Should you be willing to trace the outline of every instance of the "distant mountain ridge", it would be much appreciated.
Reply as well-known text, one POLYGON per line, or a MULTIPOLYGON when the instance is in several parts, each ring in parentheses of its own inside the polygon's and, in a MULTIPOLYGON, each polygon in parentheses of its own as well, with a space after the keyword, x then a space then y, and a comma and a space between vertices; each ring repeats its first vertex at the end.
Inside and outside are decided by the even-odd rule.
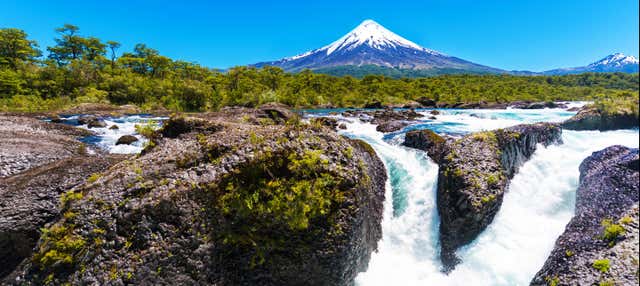
POLYGON ((639 60, 633 56, 628 56, 621 53, 614 53, 600 60, 583 67, 563 68, 546 71, 542 72, 542 74, 551 75, 572 74, 590 72, 616 72, 635 73, 639 71, 639 60))
POLYGON ((588 72, 620 72, 631 73, 638 72, 638 59, 632 56, 627 56, 621 53, 616 53, 583 67, 561 68, 541 72, 521 71, 509 71, 479 64, 423 47, 396 34, 372 20, 365 20, 354 29, 339 39, 326 46, 294 56, 274 61, 255 63, 254 67, 271 66, 279 67, 288 72, 297 72, 308 69, 323 73, 339 76, 348 75, 359 77, 369 74, 377 74, 395 77, 416 77, 433 76, 447 74, 502 74, 525 75, 555 75, 572 74, 588 72))

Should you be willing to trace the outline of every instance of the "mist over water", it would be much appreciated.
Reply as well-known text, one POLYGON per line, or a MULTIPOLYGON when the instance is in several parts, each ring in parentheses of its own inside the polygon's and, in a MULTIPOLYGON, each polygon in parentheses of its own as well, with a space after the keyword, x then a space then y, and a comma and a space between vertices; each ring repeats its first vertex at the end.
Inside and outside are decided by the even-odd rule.
POLYGON ((450 111, 433 121, 426 120, 417 127, 412 125, 401 132, 389 135, 376 132, 374 125, 352 120, 344 134, 351 137, 362 139, 370 143, 384 162, 389 174, 386 190, 385 210, 382 224, 383 236, 377 253, 373 253, 368 270, 357 277, 356 284, 361 286, 380 285, 528 285, 531 279, 542 266, 553 247, 555 241, 573 215, 580 163, 593 152, 615 144, 638 147, 639 130, 626 130, 605 132, 593 131, 563 131, 563 144, 546 147, 540 146, 528 162, 523 165, 511 181, 500 210, 492 223, 476 240, 458 250, 458 254, 462 261, 448 276, 440 272, 438 232, 439 222, 436 205, 437 165, 428 158, 425 152, 400 146, 405 131, 418 128, 429 128, 435 131, 458 134, 506 127, 522 123, 545 121, 559 122, 570 117, 573 113, 560 110, 544 110, 524 111, 514 110, 450 111))

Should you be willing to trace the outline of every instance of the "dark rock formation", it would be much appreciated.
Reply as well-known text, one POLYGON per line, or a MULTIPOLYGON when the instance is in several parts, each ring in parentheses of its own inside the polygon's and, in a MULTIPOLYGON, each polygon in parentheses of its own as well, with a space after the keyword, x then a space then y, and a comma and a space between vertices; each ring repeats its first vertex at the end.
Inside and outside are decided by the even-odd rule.
POLYGON ((422 150, 427 152, 428 156, 435 162, 439 164, 442 160, 448 149, 447 142, 445 139, 434 132, 428 129, 421 130, 413 130, 406 133, 403 145, 409 147, 422 150))
POLYGON ((86 124, 89 125, 86 127, 91 128, 102 128, 107 127, 107 126, 106 122, 100 119, 95 119, 90 121, 86 124))
POLYGON ((554 249, 542 268, 533 279, 530 285, 638 285, 639 233, 638 211, 639 193, 639 150, 620 146, 612 146, 603 150, 595 152, 580 164, 580 184, 577 191, 575 216, 568 224, 563 234, 557 239, 554 249))
POLYGON ((553 108, 557 108, 566 107, 566 105, 557 103, 552 101, 542 102, 517 101, 511 103, 510 107, 520 109, 536 109, 553 108))
POLYGON ((297 114, 289 110, 289 107, 283 104, 279 103, 268 103, 259 107, 258 110, 264 114, 259 114, 258 117, 269 118, 277 123, 283 123, 289 120, 295 116, 297 116, 297 114))
POLYGON ((379 101, 375 101, 367 103, 363 106, 363 107, 367 109, 380 109, 384 108, 384 105, 379 101))
POLYGON ((40 230, 47 223, 59 217, 60 213, 60 195, 85 182, 92 174, 100 172, 124 158, 123 156, 109 155, 100 155, 96 156, 78 156, 60 160, 40 166, 0 180, 0 278, 4 277, 26 258, 31 256, 32 250, 40 236, 40 230))
POLYGON ((409 125, 409 123, 403 121, 396 120, 392 121, 384 122, 376 126, 376 130, 383 133, 394 132, 400 130, 405 127, 409 125))
POLYGON ((132 135, 123 135, 117 140, 116 145, 120 145, 124 144, 125 145, 129 145, 135 142, 140 140, 136 137, 132 135))
POLYGON ((348 117, 356 117, 365 122, 370 122, 374 124, 380 124, 392 121, 411 121, 424 116, 412 109, 406 110, 396 110, 388 108, 386 109, 370 111, 372 110, 348 110, 342 113, 343 116, 348 117))
POLYGON ((310 121, 314 124, 318 124, 324 126, 330 127, 335 129, 338 125, 338 121, 336 118, 326 117, 315 117, 317 118, 312 118, 310 121))
POLYGON ((556 124, 542 123, 527 125, 520 125, 508 128, 471 134, 449 144, 447 153, 440 162, 437 199, 439 213, 441 220, 440 229, 441 255, 446 271, 451 270, 458 261, 455 255, 455 250, 459 247, 472 241, 483 230, 490 224, 499 209, 509 180, 517 170, 519 166, 527 160, 536 149, 536 145, 540 143, 546 146, 561 141, 561 130, 556 124))
POLYGON ((435 107, 437 102, 429 98, 423 96, 415 100, 419 103, 424 107, 428 107, 427 108, 431 107, 435 107))
POLYGON ((347 129, 347 127, 345 123, 340 123, 338 126, 338 128, 343 130, 347 129))
POLYGON ((440 111, 436 110, 431 110, 429 113, 432 115, 440 115, 441 113, 440 111))
POLYGON ((61 213, 66 214, 48 229, 38 243, 30 263, 22 266, 11 283, 26 285, 54 284, 209 285, 350 285, 358 272, 365 269, 381 235, 381 224, 386 176, 383 165, 371 147, 362 141, 345 139, 326 127, 301 124, 282 125, 248 124, 238 117, 221 120, 213 114, 203 115, 201 119, 174 118, 165 123, 162 131, 158 132, 154 147, 150 147, 140 156, 102 173, 99 179, 84 185, 67 194, 61 213))
POLYGON ((51 122, 54 123, 62 123, 63 121, 63 119, 58 115, 53 115, 49 117, 51 122))
POLYGON ((83 125, 88 124, 93 121, 98 120, 98 117, 94 115, 80 115, 77 120, 78 124, 83 125))
POLYGON ((10 116, 0 115, 0 156, 0 178, 4 177, 35 167, 42 165, 61 159, 84 154, 86 150, 84 145, 75 138, 92 134, 88 131, 63 124, 45 122, 34 118, 22 116, 10 116))
POLYGON ((118 130, 119 128, 119 126, 115 124, 111 126, 110 125, 109 129, 114 130, 118 130))
POLYGON ((603 111, 594 106, 585 106, 574 116, 562 123, 562 127, 565 129, 576 130, 602 130, 600 131, 610 130, 636 128, 639 126, 639 122, 638 115, 633 113, 631 110, 618 110, 612 113, 603 112, 603 111))

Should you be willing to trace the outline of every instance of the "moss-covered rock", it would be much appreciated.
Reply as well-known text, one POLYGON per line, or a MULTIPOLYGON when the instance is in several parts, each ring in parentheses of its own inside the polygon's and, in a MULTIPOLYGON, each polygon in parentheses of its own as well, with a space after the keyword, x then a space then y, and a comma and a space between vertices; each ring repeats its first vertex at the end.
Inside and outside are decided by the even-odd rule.
POLYGON ((580 164, 580 184, 577 191, 575 215, 567 225, 565 231, 557 240, 553 250, 542 268, 532 280, 531 285, 549 285, 552 280, 558 285, 638 285, 639 239, 638 205, 639 189, 638 183, 640 179, 638 169, 639 159, 638 150, 620 146, 612 146, 594 153, 580 164))
POLYGON ((636 128, 639 126, 638 106, 638 101, 631 100, 629 101, 618 101, 606 102, 602 101, 592 105, 588 105, 579 110, 577 114, 561 124, 564 129, 577 130, 599 130, 603 131, 610 130, 636 128))
POLYGON ((413 142, 412 146, 426 147, 427 151, 432 150, 434 160, 440 164, 438 179, 437 203, 441 222, 440 226, 441 256, 445 271, 450 271, 459 262, 454 251, 459 247, 470 242, 490 224, 500 207, 509 180, 515 173, 520 165, 530 157, 535 150, 537 144, 547 145, 561 141, 561 130, 557 125, 546 123, 520 125, 504 129, 474 133, 449 143, 427 131, 412 133, 409 138, 418 142, 413 142))
POLYGON ((441 162, 448 149, 446 139, 440 136, 434 132, 428 129, 424 129, 420 130, 413 130, 406 133, 403 145, 409 147, 419 149, 427 152, 428 155, 434 162, 439 163, 441 162))
POLYGON ((53 225, 39 243, 31 264, 25 266, 18 278, 23 284, 38 285, 47 282, 55 284, 144 284, 187 285, 202 284, 225 285, 347 285, 352 283, 357 273, 365 269, 381 235, 381 225, 386 174, 382 163, 366 143, 343 138, 327 127, 293 122, 289 124, 252 124, 242 119, 210 114, 198 119, 173 117, 154 139, 155 147, 146 149, 140 157, 121 163, 77 190, 81 195, 69 199, 61 213, 68 213, 53 225))

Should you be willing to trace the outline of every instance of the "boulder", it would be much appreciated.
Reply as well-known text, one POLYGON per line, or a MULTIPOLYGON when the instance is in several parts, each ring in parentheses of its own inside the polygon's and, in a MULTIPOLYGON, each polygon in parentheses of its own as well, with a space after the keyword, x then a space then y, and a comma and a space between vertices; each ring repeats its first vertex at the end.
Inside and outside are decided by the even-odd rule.
POLYGON ((63 121, 63 120, 60 116, 56 115, 52 115, 51 117, 50 115, 50 121, 53 123, 62 123, 63 121))
POLYGON ((589 105, 583 107, 577 114, 562 123, 562 127, 565 129, 574 130, 598 130, 602 131, 611 130, 637 128, 639 125, 639 120, 637 112, 635 114, 633 111, 622 108, 612 111, 604 111, 599 109, 593 105, 589 105))
POLYGON ((340 123, 338 126, 339 129, 343 129, 343 130, 347 129, 347 127, 345 123, 340 123))
POLYGON ((561 130, 558 125, 547 123, 538 123, 529 125, 520 125, 504 129, 474 133, 448 144, 447 153, 440 162, 437 196, 438 210, 441 221, 440 227, 441 255, 445 271, 451 271, 460 260, 454 255, 457 248, 470 242, 490 224, 499 209, 509 180, 517 170, 535 151, 537 144, 547 145, 561 142, 561 130))
POLYGON ((445 139, 434 132, 428 129, 424 129, 422 130, 413 130, 406 133, 404 141, 402 144, 405 146, 426 151, 428 155, 434 162, 439 163, 442 161, 443 157, 447 152, 447 142, 445 139))
POLYGON ((129 145, 135 142, 140 140, 136 137, 132 135, 123 135, 117 140, 116 145, 129 145))
POLYGON ((553 250, 542 268, 532 280, 531 285, 639 285, 638 273, 639 249, 638 245, 639 233, 638 211, 639 193, 639 154, 638 149, 619 146, 612 146, 594 153, 583 161, 580 167, 580 183, 576 193, 576 202, 575 215, 567 225, 564 232, 557 240, 553 250))
POLYGON ((440 115, 441 113, 440 111, 436 110, 431 110, 429 113, 432 115, 440 115))
POLYGON ((39 285, 46 281, 56 284, 205 285, 351 285, 358 272, 365 270, 382 234, 381 226, 386 178, 384 166, 372 148, 363 141, 347 139, 330 130, 307 125, 253 125, 234 119, 220 119, 212 114, 200 118, 173 118, 166 122, 151 147, 143 154, 104 172, 98 181, 77 187, 61 209, 61 213, 69 213, 53 223, 39 241, 29 263, 20 268, 14 280, 26 285, 39 285))
POLYGON ((394 121, 390 121, 379 124, 376 128, 377 131, 385 133, 398 131, 405 127, 409 125, 409 123, 407 122, 395 120, 394 121))
POLYGON ((326 117, 315 117, 317 118, 312 118, 310 121, 315 124, 317 124, 333 128, 335 128, 338 126, 338 122, 336 118, 326 117))
POLYGON ((427 107, 427 108, 431 107, 435 107, 437 102, 429 98, 422 96, 415 100, 416 102, 420 103, 423 107, 427 107))
POLYGON ((384 105, 379 101, 375 101, 367 103, 363 106, 366 109, 380 109, 384 108, 384 105))
POLYGON ((82 125, 89 124, 90 122, 98 120, 98 119, 99 118, 94 115, 80 115, 77 120, 78 124, 82 125))
POLYGON ((102 128, 107 127, 107 126, 106 122, 100 119, 96 119, 92 120, 87 123, 87 127, 90 128, 102 128))
POLYGON ((119 126, 115 124, 111 126, 108 128, 111 130, 118 130, 119 128, 119 126))
POLYGON ((422 108, 422 105, 419 103, 415 101, 409 101, 402 105, 402 108, 413 108, 411 109, 418 108, 422 108))
POLYGON ((291 111, 288 106, 280 103, 268 103, 259 107, 258 110, 262 113, 260 117, 269 118, 273 120, 278 123, 282 123, 286 122, 297 115, 297 114, 291 111))

